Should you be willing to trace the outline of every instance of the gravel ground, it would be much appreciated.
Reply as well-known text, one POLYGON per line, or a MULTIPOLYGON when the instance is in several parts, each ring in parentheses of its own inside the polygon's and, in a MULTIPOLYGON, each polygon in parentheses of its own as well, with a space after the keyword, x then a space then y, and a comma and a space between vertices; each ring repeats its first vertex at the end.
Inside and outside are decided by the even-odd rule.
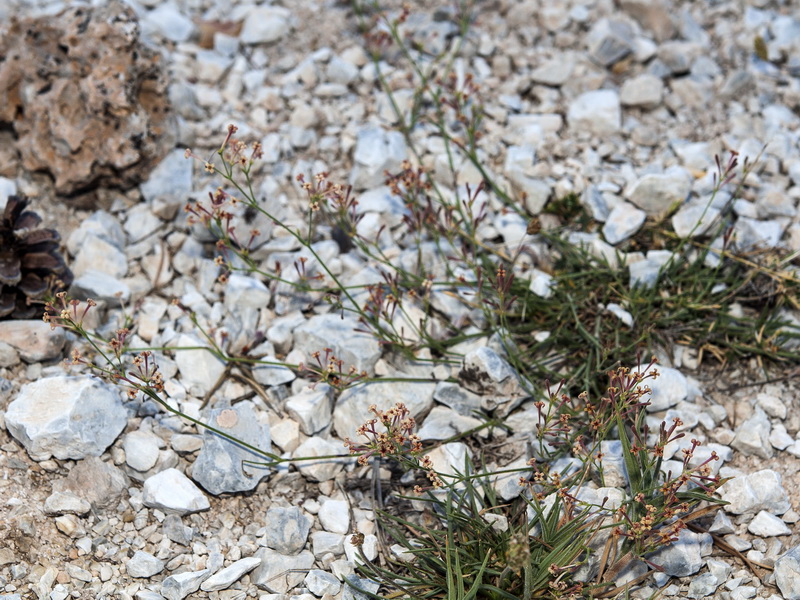
MULTIPOLYGON (((261 355, 299 364, 326 344, 372 374, 415 374, 325 311, 246 276, 221 285, 207 235, 187 225, 181 207, 219 184, 182 156, 186 146, 203 155, 219 145, 228 123, 236 123, 242 140, 262 140, 265 156, 256 169, 257 196, 289 223, 302 218, 305 202, 294 176, 328 171, 332 181, 350 181, 360 195, 366 232, 387 226, 386 250, 402 262, 408 249, 398 242, 403 206, 391 201, 382 185, 384 169, 396 170, 412 152, 391 130, 395 118, 376 80, 352 7, 346 2, 299 0, 277 4, 209 0, 130 0, 145 42, 161 54, 176 122, 174 149, 143 184, 123 193, 113 188, 55 203, 52 178, 23 169, 15 155, 1 154, 0 205, 17 189, 62 233, 79 291, 104 300, 95 315, 108 334, 120 312, 110 309, 118 292, 139 312, 134 342, 141 347, 202 343, 182 312, 168 302, 177 297, 210 328, 226 331, 234 344, 265 332, 261 355), (243 23, 240 31, 219 22, 243 23)), ((800 14, 791 1, 569 0, 564 2, 495 0, 478 4, 479 17, 454 68, 479 82, 487 116, 480 148, 488 171, 535 215, 551 199, 577 192, 603 226, 600 241, 620 246, 675 197, 685 202, 671 222, 676 231, 690 232, 713 187, 714 155, 762 156, 734 210, 739 248, 773 247, 787 253, 800 251, 800 14), (766 56, 754 52, 756 38, 764 41, 766 56)), ((353 553, 345 535, 360 530, 374 549, 375 519, 369 494, 371 471, 343 461, 269 473, 230 467, 244 456, 145 401, 123 402, 114 389, 91 383, 59 362, 77 342, 29 322, 13 327, 5 321, 0 332, 0 599, 128 598, 299 599, 353 597, 339 582, 353 571, 353 553)), ((721 472, 747 484, 722 493, 732 503, 711 529, 753 561, 778 567, 754 572, 704 539, 683 540, 673 578, 661 575, 633 593, 645 599, 659 587, 665 596, 741 600, 757 597, 800 598, 800 398, 795 371, 771 372, 780 381, 751 386, 765 376, 756 363, 692 370, 691 357, 663 357, 678 375, 662 390, 665 406, 654 417, 681 416, 688 435, 714 445, 725 460, 721 472)), ((252 389, 231 376, 211 397, 210 410, 202 406, 224 366, 203 351, 159 358, 172 403, 288 457, 345 452, 341 442, 366 415, 366 405, 404 398, 418 416, 440 407, 445 420, 427 423, 429 439, 442 439, 460 416, 433 388, 386 384, 384 391, 347 392, 338 398, 283 368, 253 370, 266 395, 232 403, 252 389)), ((445 49, 456 33, 446 19, 451 3, 412 8, 407 28, 424 48, 445 49)), ((490 201, 490 217, 479 235, 511 249, 537 240, 525 232, 526 224, 490 201)), ((420 126, 411 135, 439 184, 453 187, 441 141, 430 127, 420 126)), ((369 276, 369 263, 343 253, 325 230, 318 249, 347 281, 369 276)), ((54 14, 79 3, 7 0, 0 7, 0 21, 54 14)), ((258 261, 292 263, 300 251, 267 222, 258 261)), ((384 72, 402 107, 412 96, 406 68, 391 54, 384 72)), ((458 165, 457 186, 479 183, 481 174, 467 164, 458 165)), ((434 372, 440 382, 452 373, 434 372)))

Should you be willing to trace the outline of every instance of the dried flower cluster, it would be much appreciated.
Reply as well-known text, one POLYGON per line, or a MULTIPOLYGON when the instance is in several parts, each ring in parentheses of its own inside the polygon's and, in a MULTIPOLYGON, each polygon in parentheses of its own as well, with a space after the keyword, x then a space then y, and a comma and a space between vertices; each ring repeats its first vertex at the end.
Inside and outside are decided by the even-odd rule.
MULTIPOLYGON (((367 439, 366 443, 357 443, 346 437, 344 444, 352 455, 358 455, 358 464, 367 465, 370 458, 376 455, 382 458, 390 457, 400 460, 413 459, 414 464, 425 471, 431 485, 435 488, 443 487, 444 483, 434 469, 431 459, 426 455, 419 458, 423 451, 421 440, 413 431, 417 425, 405 404, 398 402, 395 406, 385 411, 381 411, 374 405, 369 406, 369 412, 376 415, 357 428, 356 434, 367 439)), ((415 491, 420 494, 424 489, 416 485, 415 491)))

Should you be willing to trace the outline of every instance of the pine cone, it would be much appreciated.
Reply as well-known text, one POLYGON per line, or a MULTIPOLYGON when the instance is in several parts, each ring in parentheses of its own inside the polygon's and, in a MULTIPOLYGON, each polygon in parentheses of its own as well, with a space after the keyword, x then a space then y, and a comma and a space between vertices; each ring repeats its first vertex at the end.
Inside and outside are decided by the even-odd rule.
POLYGON ((73 281, 73 274, 67 267, 59 250, 59 233, 51 229, 36 229, 42 219, 34 212, 25 210, 29 200, 16 196, 10 196, 0 221, 0 318, 27 319, 42 316, 45 304, 31 301, 44 299, 45 295, 66 290, 73 281))

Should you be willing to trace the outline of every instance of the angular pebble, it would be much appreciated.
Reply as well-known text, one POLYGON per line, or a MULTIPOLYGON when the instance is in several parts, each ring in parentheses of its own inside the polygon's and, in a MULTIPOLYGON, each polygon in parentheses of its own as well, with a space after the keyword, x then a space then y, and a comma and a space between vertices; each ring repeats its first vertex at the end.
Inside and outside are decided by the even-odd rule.
POLYGON ((413 417, 418 418, 430 410, 434 403, 433 394, 437 384, 430 382, 415 382, 399 381, 397 382, 381 382, 358 384, 347 389, 341 393, 334 409, 333 420, 335 430, 339 438, 355 438, 356 429, 367 420, 374 416, 367 410, 370 405, 375 404, 378 410, 387 410, 391 408, 398 402, 404 403, 413 417))
POLYGON ((695 533, 684 529, 679 532, 677 541, 649 555, 647 559, 662 567, 665 574, 675 577, 685 577, 697 573, 705 564, 703 557, 705 545, 710 549, 712 541, 710 534, 706 533, 695 533))
POLYGON ((762 510, 752 519, 747 528, 750 533, 762 537, 769 537, 783 535, 789 535, 793 532, 791 530, 782 519, 766 511, 762 510))
POLYGON ((312 388, 307 388, 287 399, 285 405, 286 412, 298 422, 303 433, 310 436, 315 434, 329 425, 332 417, 333 389, 325 383, 312 388))
POLYGON ((597 90, 582 94, 570 103, 567 118, 570 128, 575 132, 581 132, 585 131, 596 136, 605 136, 617 133, 620 129, 622 120, 620 102, 617 92, 613 90, 597 90))
POLYGON ((245 19, 239 38, 242 43, 251 44, 271 43, 280 40, 291 31, 289 19, 291 15, 290 11, 282 7, 270 6, 262 6, 251 9, 245 19))
POLYGON ((725 483, 719 490, 720 497, 729 504, 723 507, 726 512, 734 514, 754 513, 758 511, 764 510, 773 514, 782 514, 791 508, 787 493, 783 486, 780 474, 770 469, 764 469, 748 475, 740 475, 725 483))
POLYGON ((753 455, 766 459, 771 458, 774 453, 773 448, 769 440, 771 426, 770 421, 765 412, 758 406, 752 416, 737 427, 735 436, 731 444, 733 448, 748 456, 753 455))
POLYGON ((602 229, 603 235, 609 244, 616 244, 628 238, 636 233, 644 223, 647 215, 644 211, 638 209, 629 203, 625 202, 621 202, 610 212, 602 229))
POLYGON ((255 557, 260 558, 262 562, 251 575, 251 582, 260 588, 268 590, 272 593, 283 594, 301 583, 315 562, 314 555, 308 551, 303 551, 296 555, 284 555, 269 548, 261 548, 256 552, 255 557))
POLYGON ((181 472, 176 469, 172 468, 161 472, 147 479, 144 483, 142 500, 145 506, 156 508, 168 513, 183 515, 210 509, 210 504, 207 498, 196 485, 181 472))
POLYGON ((628 200, 646 212, 649 216, 659 216, 667 211, 676 203, 681 203, 686 200, 691 190, 691 176, 685 169, 677 168, 663 174, 648 174, 641 177, 631 186, 626 195, 628 200))
POLYGON ((54 492, 45 500, 44 507, 44 513, 50 515, 55 515, 72 514, 82 516, 88 514, 91 510, 91 504, 86 500, 77 495, 70 492, 54 492))
POLYGON ((266 532, 264 538, 264 544, 282 554, 293 555, 301 551, 306 543, 313 520, 297 507, 274 507, 267 510, 266 521, 266 532))
POLYGON ((363 327, 355 318, 349 317, 342 319, 339 313, 331 313, 312 317, 294 330, 294 350, 303 353, 308 363, 315 364, 312 353, 321 352, 324 358, 324 348, 331 348, 336 358, 343 361, 343 370, 346 371, 353 366, 358 372, 365 371, 369 374, 373 374, 375 364, 381 355, 381 348, 375 336, 355 331, 363 327))
POLYGON ((800 546, 796 546, 779 558, 774 565, 775 582, 780 590, 782 595, 785 600, 800 600, 800 546))
POLYGON ((160 593, 168 600, 182 600, 190 594, 198 590, 202 582, 210 576, 211 572, 208 568, 203 570, 194 572, 185 572, 167 577, 162 583, 160 593))
POLYGON ((65 334, 62 328, 51 329, 50 325, 40 320, 8 320, 0 322, 0 340, 14 348, 25 362, 31 363, 48 361, 60 358, 62 349, 65 343, 65 334))
POLYGON ((148 578, 158 574, 164 569, 165 563, 148 552, 140 551, 136 551, 129 561, 125 565, 127 574, 131 577, 142 578, 148 578))
POLYGON ((13 437, 20 441, 34 460, 41 461, 54 456, 59 459, 82 459, 88 456, 99 456, 111 445, 127 424, 127 412, 121 401, 119 390, 97 379, 86 376, 54 376, 23 385, 17 397, 9 405, 5 415, 6 426, 13 437))
POLYGON ((146 472, 155 466, 160 454, 159 443, 159 438, 152 433, 145 431, 138 430, 127 433, 123 440, 123 448, 128 466, 140 472, 146 472))
POLYGON ((239 560, 224 568, 210 577, 201 584, 200 589, 204 591, 216 591, 226 589, 232 585, 247 573, 251 571, 260 565, 262 561, 259 557, 247 557, 239 560))
POLYGON ((296 463, 297 468, 302 475, 312 481, 322 482, 334 479, 351 459, 346 458, 347 452, 344 446, 339 442, 330 441, 321 437, 315 436, 308 439, 295 449, 293 455, 297 457, 311 457, 337 455, 342 455, 342 459, 333 459, 307 460, 296 463))
POLYGON ((335 596, 341 590, 341 583, 333 574, 317 569, 310 570, 304 581, 304 582, 309 591, 318 597, 325 595, 335 596))
POLYGON ((345 534, 349 532, 350 524, 350 508, 348 502, 343 500, 327 500, 322 505, 317 515, 321 524, 326 531, 336 533, 345 534))
POLYGON ((350 182, 356 190, 376 187, 385 183, 384 171, 397 172, 408 155, 405 141, 401 133, 397 131, 386 131, 380 128, 368 127, 358 131, 353 157, 354 165, 350 178, 350 182))
MULTIPOLYGON (((207 429, 203 430, 203 446, 193 465, 192 479, 198 483, 208 492, 215 495, 252 490, 271 472, 270 468, 255 463, 263 463, 266 458, 207 429)), ((207 422, 220 431, 266 452, 271 452, 271 437, 268 423, 261 423, 257 417, 253 403, 249 401, 242 401, 229 408, 209 410, 207 422)))
MULTIPOLYGON (((686 399, 689 392, 689 386, 685 376, 676 369, 659 365, 654 365, 660 375, 655 379, 644 379, 643 385, 651 388, 651 393, 643 395, 642 400, 651 402, 647 408, 647 412, 658 412, 666 410, 686 399)), ((637 365, 630 370, 634 372, 641 370, 637 365)))

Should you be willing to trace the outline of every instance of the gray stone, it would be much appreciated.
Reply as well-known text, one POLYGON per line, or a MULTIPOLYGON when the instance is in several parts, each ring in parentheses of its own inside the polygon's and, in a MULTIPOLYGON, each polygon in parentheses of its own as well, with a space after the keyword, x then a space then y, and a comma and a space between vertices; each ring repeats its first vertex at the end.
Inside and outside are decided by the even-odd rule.
POLYGON ((631 313, 623 308, 618 304, 614 303, 610 303, 605 306, 605 310, 611 314, 615 316, 623 323, 629 327, 632 327, 634 323, 633 317, 631 313))
POLYGON ((318 569, 310 570, 304 581, 304 582, 309 591, 318 597, 325 595, 334 596, 339 593, 341 586, 340 582, 333 574, 318 569))
MULTIPOLYGON (((181 376, 181 382, 193 395, 202 396, 211 390, 225 370, 225 363, 208 350, 200 349, 193 349, 189 350, 175 350, 175 361, 181 376)), ((194 335, 182 334, 174 343, 174 347, 178 348, 185 347, 207 347, 206 343, 194 335)))
POLYGON ((45 500, 44 507, 44 512, 49 515, 76 514, 74 515, 84 516, 89 513, 92 507, 88 501, 74 493, 70 492, 54 492, 45 500))
POLYGON ((548 60, 533 70, 530 76, 531 80, 535 83, 551 86, 558 87, 569 81, 574 69, 575 61, 571 56, 565 56, 562 54, 557 58, 548 60))
POLYGON ((305 545, 314 519, 307 515, 298 507, 274 507, 267 510, 266 521, 266 532, 264 538, 264 544, 282 554, 294 555, 301 551, 305 545))
POLYGON ((173 467, 148 478, 144 483, 142 499, 145 506, 159 509, 167 513, 183 515, 210 509, 210 505, 206 496, 198 489, 196 485, 181 472, 173 467))
POLYGON ((303 433, 310 436, 322 430, 330 424, 332 416, 333 388, 324 383, 312 388, 307 388, 287 399, 285 403, 285 411, 298 422, 303 433))
POLYGON ((441 381, 436 386, 433 397, 438 402, 450 407, 458 413, 465 416, 473 416, 475 411, 481 411, 482 401, 481 396, 463 388, 455 383, 441 381))
POLYGON ((266 334, 267 340, 272 343, 276 351, 283 354, 287 354, 292 349, 293 339, 293 331, 296 327, 304 322, 305 318, 301 312, 297 311, 286 315, 275 318, 270 324, 266 334))
POLYGON ((280 40, 291 31, 290 20, 291 12, 283 7, 271 6, 259 6, 251 9, 245 18, 239 38, 242 43, 249 44, 273 43, 280 40))
POLYGON ((677 541, 649 555, 648 560, 662 567, 664 574, 675 577, 684 577, 695 574, 703 567, 705 562, 702 557, 704 553, 704 546, 710 547, 713 541, 709 533, 695 533, 683 528, 679 533, 677 541))
POLYGON ((163 571, 165 563, 148 552, 140 551, 136 551, 130 559, 125 565, 127 574, 131 577, 140 578, 149 578, 163 571))
MULTIPOLYGON (((270 387, 283 385, 296 379, 295 373, 287 367, 277 364, 255 364, 252 369, 252 373, 255 380, 262 385, 270 387)), ((273 356, 263 356, 260 360, 265 363, 279 363, 278 359, 273 356)))
POLYGON ((637 232, 644 223, 647 216, 645 212, 626 202, 621 202, 611 210, 602 229, 603 235, 609 244, 616 244, 628 238, 637 232))
POLYGON ((187 159, 183 150, 176 149, 171 152, 153 169, 147 181, 140 185, 140 190, 145 199, 151 203, 158 199, 178 200, 184 203, 194 190, 192 178, 193 168, 193 159, 187 159))
POLYGON ((344 85, 349 85, 357 79, 359 75, 359 71, 357 66, 337 56, 333 56, 326 67, 326 77, 329 82, 344 85))
POLYGON ((800 546, 796 546, 779 558, 776 562, 774 568, 775 581, 782 595, 785 600, 800 600, 800 546))
POLYGON ((370 600, 371 597, 359 590, 363 590, 372 594, 376 594, 380 586, 378 582, 373 581, 369 579, 359 577, 355 575, 345 576, 345 585, 342 592, 342 600, 370 600))
POLYGON ((552 296, 553 290, 557 283, 553 276, 548 273, 535 268, 530 271, 529 270, 530 278, 529 290, 538 296, 546 299, 552 296))
POLYGON ((459 489, 463 488, 464 483, 460 482, 456 483, 458 478, 458 474, 462 475, 466 474, 467 466, 467 457, 471 457, 471 453, 466 445, 461 442, 450 442, 436 447, 427 453, 433 465, 433 470, 442 476, 442 480, 447 484, 455 483, 459 489))
POLYGON ((126 463, 132 468, 138 471, 143 472, 150 470, 155 466, 159 458, 160 451, 159 446, 159 438, 150 432, 139 430, 135 430, 126 434, 123 440, 123 447, 126 457, 126 463))
POLYGON ((335 533, 344 534, 348 533, 350 526, 350 507, 348 502, 344 500, 327 500, 321 505, 318 515, 321 524, 326 531, 335 533))
POLYGON ((653 109, 657 107, 661 104, 663 96, 664 88, 661 78, 655 76, 650 74, 643 74, 631 79, 629 79, 624 82, 620 90, 620 100, 622 105, 638 107, 646 109, 653 109))
POLYGON ((135 596, 135 600, 165 600, 163 596, 156 592, 150 590, 144 589, 140 589, 135 596))
POLYGON ((769 435, 769 441, 773 448, 780 450, 784 450, 795 443, 796 440, 789 434, 783 424, 779 424, 773 427, 769 435))
POLYGON ((216 591, 226 589, 232 585, 247 573, 259 566, 262 562, 260 558, 256 557, 248 557, 236 561, 228 566, 224 568, 202 582, 200 589, 204 591, 216 591))
POLYGON ((192 527, 184 525, 180 516, 176 514, 167 514, 162 522, 164 535, 170 540, 185 546, 189 545, 193 537, 194 531, 192 527))
MULTIPOLYGON (((211 494, 218 495, 222 493, 248 491, 253 490, 259 482, 269 475, 271 469, 253 463, 263 462, 266 458, 205 428, 203 434, 204 443, 202 449, 193 465, 192 478, 211 494)), ((252 402, 245 401, 228 408, 211 410, 206 421, 216 429, 245 443, 268 452, 272 451, 269 425, 259 421, 252 402)))
POLYGON ((118 279, 125 276, 128 271, 128 258, 122 250, 106 239, 92 235, 87 235, 80 247, 72 265, 72 272, 79 278, 90 269, 104 273, 118 279))
POLYGON ((425 418, 424 422, 417 432, 422 440, 444 440, 480 426, 482 421, 474 417, 462 415, 450 408, 441 406, 435 406, 425 418))
POLYGON ((70 291, 73 296, 91 298, 95 300, 102 300, 114 306, 120 302, 128 302, 131 292, 129 286, 115 277, 107 273, 93 269, 87 269, 83 274, 74 281, 70 291))
POLYGON ((691 190, 691 176, 684 168, 676 167, 663 174, 647 174, 636 181, 627 192, 627 196, 630 201, 651 216, 659 216, 667 212, 676 203, 681 203, 685 201, 691 190))
POLYGON ((15 348, 6 342, 0 341, 0 368, 16 366, 15 365, 20 363, 20 358, 19 354, 15 348))
POLYGON ((688 594, 688 598, 699 599, 714 593, 721 582, 717 580, 716 576, 710 573, 705 573, 692 579, 689 585, 688 594))
POLYGON ((701 204, 687 204, 679 209, 672 217, 671 222, 674 230, 677 235, 681 237, 697 237, 701 236, 707 232, 709 228, 716 220, 720 214, 720 210, 714 207, 701 204))
POLYGON ((142 22, 143 31, 148 32, 152 31, 156 32, 168 40, 175 43, 186 42, 195 30, 195 26, 192 20, 181 14, 173 3, 169 2, 160 4, 154 10, 146 12, 142 22))
POLYGON ((659 48, 658 57, 669 70, 672 75, 679 75, 686 74, 689 70, 695 56, 699 53, 701 49, 696 43, 683 41, 670 41, 661 44, 659 48))
POLYGON ((53 492, 68 492, 87 500, 95 510, 99 510, 116 507, 121 499, 125 496, 129 483, 127 476, 119 469, 112 464, 106 463, 96 457, 88 457, 76 464, 65 479, 58 480, 53 483, 53 492))
POLYGON ((766 469, 747 475, 740 475, 725 483, 719 490, 720 497, 729 504, 724 507, 724 511, 735 514, 751 514, 763 510, 775 514, 782 514, 790 509, 790 505, 786 491, 783 487, 780 474, 772 470, 766 469))
POLYGON ((771 426, 770 421, 765 412, 758 406, 752 416, 737 427, 735 436, 731 444, 733 448, 748 456, 753 455, 766 459, 773 457, 773 448, 769 441, 769 438, 771 426))
POLYGON ((408 156, 405 141, 401 133, 396 131, 385 131, 379 128, 369 127, 358 131, 356 145, 353 157, 354 165, 350 178, 350 182, 356 190, 376 187, 383 184, 385 179, 384 171, 395 172, 399 170, 403 161, 408 156))
MULTIPOLYGON (((686 399, 689 392, 689 386, 685 376, 678 370, 660 365, 654 367, 660 373, 656 379, 647 379, 641 384, 651 388, 651 393, 642 396, 642 401, 651 403, 647 408, 647 412, 658 412, 666 410, 686 399)), ((635 372, 643 371, 644 367, 633 366, 630 371, 635 372)))
POLYGON ((793 532, 782 519, 766 511, 762 510, 749 522, 747 529, 751 534, 762 537, 769 537, 783 535, 789 535, 793 532))
POLYGON ((621 112, 619 96, 615 90, 597 90, 584 93, 572 101, 569 106, 567 120, 571 129, 576 132, 584 132, 601 137, 615 134, 621 129, 621 112))
POLYGON ((127 413, 121 402, 118 390, 95 378, 84 376, 57 376, 42 379, 24 385, 15 399, 9 405, 5 415, 6 426, 12 436, 22 443, 31 457, 36 461, 46 460, 53 456, 59 459, 80 459, 90 456, 99 456, 111 445, 127 424, 127 413))
POLYGON ((336 477, 350 460, 344 457, 347 452, 342 444, 333 442, 318 436, 308 438, 308 439, 295 449, 293 455, 297 457, 318 457, 334 455, 342 455, 343 459, 327 459, 300 461, 296 465, 300 473, 309 480, 319 482, 328 481, 336 477))
POLYGON ((168 600, 182 600, 190 594, 198 590, 202 582, 212 574, 208 568, 203 570, 194 572, 185 572, 167 577, 162 583, 160 593, 168 600))
POLYGON ((65 343, 65 334, 62 328, 53 329, 46 323, 40 320, 7 320, 0 322, 0 340, 12 347, 25 362, 31 363, 48 361, 59 358, 65 343))
POLYGON ((639 286, 652 287, 657 284, 661 270, 670 260, 672 254, 668 251, 652 250, 647 253, 645 260, 641 260, 629 264, 630 283, 631 287, 639 286))
POLYGON ((257 309, 266 308, 270 301, 271 295, 269 290, 264 283, 255 278, 237 273, 233 273, 229 277, 225 287, 225 297, 224 302, 227 309, 231 311, 244 307, 257 309))
POLYGON ((594 185, 588 185, 581 195, 581 202, 586 208, 594 219, 600 222, 604 222, 608 217, 610 210, 602 193, 598 187, 594 185))
POLYGON ((653 32, 656 41, 661 42, 670 39, 674 34, 676 29, 672 19, 672 15, 670 10, 671 4, 662 0, 621 0, 620 4, 620 8, 633 18, 643 27, 648 29, 653 32))
POLYGON ((355 438, 356 429, 362 424, 373 416, 368 410, 369 405, 375 404, 378 410, 386 411, 399 402, 405 404, 414 418, 418 418, 429 411, 434 403, 433 394, 437 384, 433 382, 396 381, 394 382, 375 382, 355 385, 343 391, 340 395, 335 406, 333 417, 334 428, 338 436, 343 439, 347 437, 355 438))
POLYGON ((144 203, 133 206, 128 212, 123 228, 132 244, 148 237, 156 232, 161 225, 161 221, 152 211, 149 204, 144 203))
POLYGON ((502 470, 519 469, 521 471, 501 474, 492 478, 491 484, 498 496, 505 501, 509 501, 519 496, 525 488, 519 485, 520 477, 525 475, 524 469, 529 468, 527 456, 524 456, 504 466, 502 470))
POLYGON ((380 344, 374 336, 355 331, 364 327, 356 319, 348 316, 343 319, 339 313, 331 313, 312 317, 294 330, 294 350, 301 352, 308 358, 307 362, 315 364, 312 354, 316 352, 322 352, 320 359, 324 361, 324 348, 331 348, 336 358, 343 361, 342 369, 346 372, 350 367, 354 367, 358 372, 365 371, 370 375, 374 373, 374 367, 381 354, 380 344))
POLYGON ((320 558, 326 554, 331 553, 338 556, 344 553, 345 534, 322 531, 311 532, 311 537, 313 552, 315 557, 320 558))
POLYGON ((747 251, 757 247, 767 249, 776 247, 782 235, 785 228, 785 223, 777 220, 757 220, 744 217, 740 217, 736 222, 734 229, 734 240, 736 248, 741 251, 747 251))
POLYGON ((602 461, 603 475, 603 485, 609 487, 617 487, 624 488, 627 484, 628 480, 623 453, 622 442, 619 440, 605 440, 600 443, 600 450, 603 455, 602 461))
POLYGON ((465 356, 463 367, 459 375, 462 385, 471 391, 481 394, 488 394, 500 396, 528 396, 527 392, 522 388, 518 374, 505 359, 488 346, 484 346, 470 352, 465 356))
POLYGON ((255 556, 263 561, 251 574, 251 582, 260 588, 275 594, 284 594, 301 583, 314 564, 314 555, 307 550, 295 555, 284 555, 269 548, 262 548, 256 552, 255 556))
POLYGON ((76 256, 89 236, 98 237, 105 240, 118 249, 123 248, 126 242, 126 238, 122 228, 119 222, 114 216, 107 212, 102 210, 98 210, 93 213, 87 218, 81 221, 80 225, 69 237, 67 241, 67 249, 71 255, 76 256))
POLYGON ((586 37, 589 58, 598 64, 605 67, 609 66, 628 56, 633 51, 632 42, 634 38, 632 28, 623 21, 604 18, 599 20, 594 24, 586 37))

